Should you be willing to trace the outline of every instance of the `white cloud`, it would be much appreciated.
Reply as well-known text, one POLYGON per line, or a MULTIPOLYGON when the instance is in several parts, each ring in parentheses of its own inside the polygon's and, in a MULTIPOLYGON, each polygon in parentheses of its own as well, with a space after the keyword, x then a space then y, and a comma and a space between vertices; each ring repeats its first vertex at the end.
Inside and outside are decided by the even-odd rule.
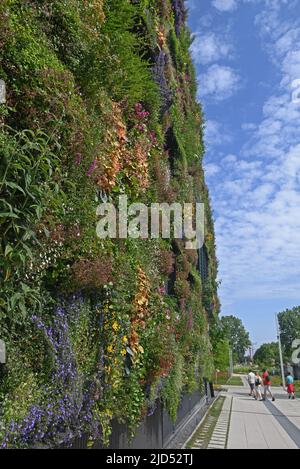
POLYGON ((282 36, 281 35, 275 44, 275 48, 276 48, 278 54, 282 55, 288 53, 291 48, 292 48, 295 41, 299 36, 299 29, 297 28, 293 28, 285 32, 282 36))
POLYGON ((192 11, 196 9, 197 7, 197 0, 188 0, 186 3, 186 5, 188 9, 188 10, 192 11))
POLYGON ((232 137, 230 133, 225 127, 225 126, 218 122, 214 120, 207 120, 205 126, 205 142, 208 147, 223 145, 231 142, 232 141, 232 137))
POLYGON ((231 164, 236 162, 237 161, 237 157, 235 155, 231 154, 227 155, 227 156, 223 158, 222 163, 225 164, 231 164))
POLYGON ((237 4, 236 0, 213 0, 212 5, 217 9, 220 11, 230 11, 234 10, 237 6, 237 4))
POLYGON ((218 36, 214 33, 211 32, 205 35, 197 34, 194 36, 194 40, 191 47, 191 51, 193 59, 196 64, 202 64, 206 65, 210 63, 218 61, 219 59, 228 57, 233 47, 222 37, 218 36))
POLYGON ((243 124, 242 124, 241 128, 246 131, 252 131, 256 129, 257 127, 257 125, 253 123, 245 123, 243 124))
MULTIPOLYGON (((262 0, 259 4, 261 13, 257 17, 257 24, 263 37, 264 45, 280 74, 277 86, 266 100, 262 110, 263 116, 259 124, 245 123, 241 128, 249 133, 249 140, 237 155, 228 155, 217 164, 222 168, 216 176, 212 175, 210 183, 216 222, 218 256, 220 260, 221 298, 226 303, 240 299, 272 299, 276 298, 300 301, 299 281, 300 273, 300 218, 299 214, 300 200, 300 104, 292 100, 292 81, 300 77, 300 20, 291 10, 288 16, 286 10, 291 3, 281 0, 262 0)), ((295 0, 294 9, 300 6, 300 0, 295 0)))
MULTIPOLYGON (((299 49, 295 50, 291 50, 287 53, 285 58, 283 62, 283 71, 285 74, 284 82, 289 83, 295 79, 299 79, 300 77, 300 43, 299 45, 299 49)), ((300 31, 299 33, 299 38, 300 36, 300 31)))
POLYGON ((240 78, 236 71, 230 67, 216 64, 210 66, 205 74, 200 77, 199 82, 199 91, 200 97, 209 97, 216 101, 220 101, 230 97, 233 93, 237 91, 240 85, 240 78))
POLYGON ((220 172, 220 167, 217 165, 213 163, 209 163, 205 164, 205 173, 207 177, 211 177, 214 176, 220 172))

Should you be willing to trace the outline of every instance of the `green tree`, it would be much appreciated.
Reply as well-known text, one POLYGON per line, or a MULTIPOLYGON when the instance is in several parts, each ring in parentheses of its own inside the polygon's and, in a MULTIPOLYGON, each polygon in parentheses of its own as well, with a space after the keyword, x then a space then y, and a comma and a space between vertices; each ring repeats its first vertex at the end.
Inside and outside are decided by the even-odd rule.
POLYGON ((221 318, 221 325, 227 338, 228 339, 233 351, 234 359, 243 362, 246 350, 251 346, 251 343, 249 335, 240 319, 236 317, 231 315, 232 316, 225 316, 221 318))
POLYGON ((290 361, 293 351, 292 344, 295 339, 300 339, 300 305, 291 309, 287 309, 279 314, 278 317, 280 327, 281 335, 281 339, 284 352, 285 360, 290 361))
POLYGON ((230 345, 228 339, 224 339, 217 343, 213 354, 214 358, 214 362, 215 368, 221 371, 225 371, 229 369, 229 353, 230 345))
POLYGON ((272 366, 280 364, 279 363, 279 355, 278 344, 277 342, 273 342, 271 343, 266 343, 261 345, 257 350, 254 355, 254 362, 260 365, 272 366))
POLYGON ((229 352, 230 346, 229 341, 222 326, 221 322, 219 317, 214 317, 212 321, 210 327, 210 337, 213 349, 213 356, 215 369, 222 371, 228 370, 229 366, 229 352))

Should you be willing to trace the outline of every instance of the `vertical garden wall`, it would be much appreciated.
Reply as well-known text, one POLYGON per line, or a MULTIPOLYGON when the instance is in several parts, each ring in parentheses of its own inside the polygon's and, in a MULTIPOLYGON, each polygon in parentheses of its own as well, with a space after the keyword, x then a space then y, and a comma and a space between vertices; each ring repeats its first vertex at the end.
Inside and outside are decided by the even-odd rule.
POLYGON ((186 25, 186 12, 183 0, 2 0, 0 6, 0 78, 6 82, 6 103, 0 105, 0 337, 7 346, 7 363, 0 380, 0 445, 4 448, 65 445, 80 434, 88 434, 91 443, 98 437, 107 443, 113 418, 126 423, 132 435, 142 419, 160 397, 174 421, 182 393, 195 391, 213 371, 212 349, 208 328, 218 313, 213 223, 202 169, 204 121, 200 106, 196 101, 196 78, 189 52, 191 37, 186 25), (103 201, 116 202, 121 194, 128 195, 128 202, 205 202, 205 246, 202 251, 186 250, 184 240, 99 239, 96 235, 96 207, 103 201))

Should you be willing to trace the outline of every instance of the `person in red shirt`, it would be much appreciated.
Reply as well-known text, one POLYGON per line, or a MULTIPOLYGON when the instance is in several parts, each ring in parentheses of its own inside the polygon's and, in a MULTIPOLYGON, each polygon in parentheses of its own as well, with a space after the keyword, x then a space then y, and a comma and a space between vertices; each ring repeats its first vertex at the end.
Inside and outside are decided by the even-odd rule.
POLYGON ((272 393, 271 388, 271 381, 268 369, 265 369, 263 373, 264 394, 264 395, 263 399, 266 400, 267 394, 268 393, 271 397, 273 402, 274 400, 275 402, 275 398, 272 393))
POLYGON ((288 395, 289 399, 295 399, 295 398, 294 379, 291 373, 289 372, 286 377, 286 383, 288 395))

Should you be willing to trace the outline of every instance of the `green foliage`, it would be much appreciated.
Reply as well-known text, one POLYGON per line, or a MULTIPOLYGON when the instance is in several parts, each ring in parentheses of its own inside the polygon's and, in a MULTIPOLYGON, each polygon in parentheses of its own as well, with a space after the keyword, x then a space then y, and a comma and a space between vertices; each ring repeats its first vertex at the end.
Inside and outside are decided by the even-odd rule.
POLYGON ((221 371, 225 371, 229 369, 229 355, 230 347, 228 339, 224 340, 218 341, 214 350, 214 362, 215 368, 221 371))
POLYGON ((270 343, 262 344, 256 351, 253 358, 255 363, 261 366, 262 367, 278 366, 280 362, 279 358, 279 354, 278 343, 274 342, 270 343))
POLYGON ((25 273, 34 260, 34 247, 39 244, 35 227, 45 213, 50 210, 54 213, 63 196, 58 182, 62 179, 58 165, 59 158, 51 149, 49 138, 41 131, 34 132, 29 130, 18 133, 0 132, 0 151, 1 155, 0 172, 1 183, 0 187, 1 207, 0 217, 1 249, 0 253, 2 274, 0 279, 2 292, 1 305, 2 314, 14 312, 18 321, 18 314, 24 319, 28 308, 32 310, 37 306, 41 307, 39 292, 27 281, 28 277, 25 273))
POLYGON ((246 350, 251 344, 249 334, 246 330, 242 322, 239 318, 232 316, 223 316, 220 321, 221 321, 221 326, 223 327, 226 338, 227 337, 232 348, 235 359, 243 362, 246 350))
POLYGON ((0 291, 0 338, 5 340, 9 352, 5 375, 0 384, 0 420, 4 425, 0 432, 0 441, 9 447, 28 447, 36 444, 55 446, 62 437, 57 429, 68 434, 70 439, 83 432, 91 435, 90 444, 100 434, 107 445, 113 418, 126 423, 132 437, 141 419, 157 398, 162 398, 174 422, 182 393, 202 389, 204 376, 209 380, 214 374, 214 349, 219 339, 210 328, 218 309, 213 221, 201 163, 204 150, 202 110, 196 102, 195 71, 189 54, 190 34, 183 27, 180 37, 176 36, 171 2, 115 0, 70 0, 38 1, 4 0, 0 6, 0 77, 6 80, 8 103, 0 106, 0 291), (198 252, 187 252, 178 240, 99 240, 94 233, 97 222, 96 208, 103 199, 116 202, 119 194, 128 194, 130 201, 150 203, 160 201, 193 202, 200 199, 205 203, 206 225, 205 242, 209 264, 208 280, 203 284, 197 268, 198 252), (165 97, 158 83, 164 83, 173 100, 168 109, 162 111, 165 97), (20 430, 32 418, 32 412, 43 416, 33 421, 27 433, 20 430), (159 71, 152 70, 161 53, 166 60, 159 71), (64 418, 59 420, 63 401, 68 407, 64 418), (55 425, 55 435, 48 431, 55 425), (48 405, 53 410, 49 418, 48 405))
POLYGON ((78 372, 86 378, 94 373, 97 362, 98 352, 99 347, 98 344, 99 332, 95 320, 90 302, 84 302, 80 308, 80 313, 78 319, 71 324, 70 329, 70 337, 74 352, 75 359, 78 366, 78 372))
POLYGON ((281 334, 281 339, 284 350, 285 356, 288 361, 290 361, 293 351, 292 344, 295 339, 299 339, 300 335, 300 306, 288 309, 278 314, 278 318, 281 334))
MULTIPOLYGON (((11 394, 6 393, 1 396, 2 416, 4 422, 17 421, 25 419, 32 405, 38 401, 41 396, 41 390, 40 392, 37 376, 30 372, 26 374, 20 373, 18 382, 11 386, 11 394)), ((0 434, 1 436, 1 429, 0 434)))
POLYGON ((175 363, 164 387, 162 393, 162 397, 172 420, 175 423, 177 416, 177 411, 180 401, 184 383, 184 364, 183 357, 179 354, 176 358, 175 363))
POLYGON ((85 68, 80 71, 84 80, 89 82, 89 86, 96 87, 102 86, 107 90, 109 94, 114 100, 119 101, 126 97, 128 108, 138 102, 143 102, 155 116, 158 112, 159 106, 159 99, 157 87, 151 76, 151 72, 149 64, 140 55, 140 51, 143 47, 144 38, 132 33, 133 27, 137 28, 142 10, 138 7, 131 4, 126 0, 109 0, 105 2, 104 9, 106 20, 101 31, 101 48, 97 47, 89 51, 88 61, 85 68))

